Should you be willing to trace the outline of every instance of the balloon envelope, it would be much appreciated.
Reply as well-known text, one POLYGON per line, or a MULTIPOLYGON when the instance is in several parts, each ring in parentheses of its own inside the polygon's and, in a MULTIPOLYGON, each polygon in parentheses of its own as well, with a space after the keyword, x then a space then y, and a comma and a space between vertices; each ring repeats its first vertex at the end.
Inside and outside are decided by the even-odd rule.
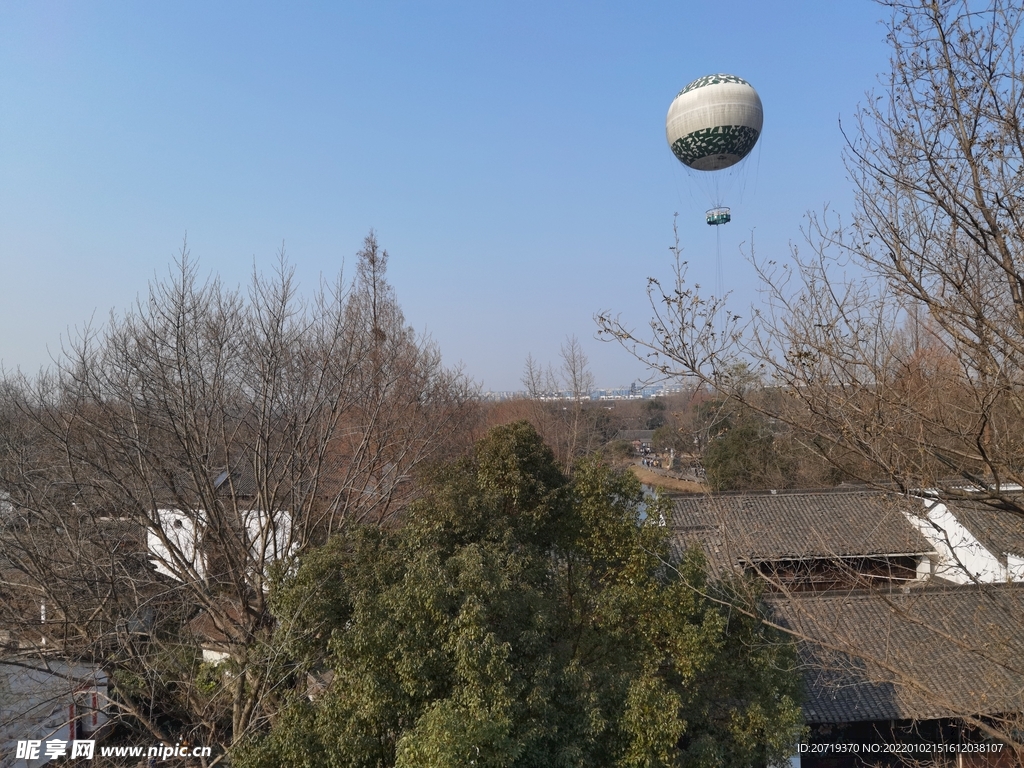
POLYGON ((725 169, 739 162, 752 150, 760 134, 763 123, 763 111, 759 96, 750 84, 738 77, 726 74, 713 74, 692 81, 676 97, 670 106, 666 121, 666 130, 668 142, 674 154, 685 166, 703 171, 711 171, 725 169))

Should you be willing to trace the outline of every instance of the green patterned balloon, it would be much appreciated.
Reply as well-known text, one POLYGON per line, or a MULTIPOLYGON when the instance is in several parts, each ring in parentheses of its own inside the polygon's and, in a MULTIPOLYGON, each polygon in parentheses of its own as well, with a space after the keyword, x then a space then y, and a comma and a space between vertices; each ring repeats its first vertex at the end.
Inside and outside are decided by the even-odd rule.
POLYGON ((720 170, 732 166, 748 155, 756 143, 762 129, 763 113, 760 98, 752 86, 741 78, 726 74, 712 74, 694 80, 681 90, 670 106, 666 122, 667 140, 674 154, 685 166, 703 171, 720 170))

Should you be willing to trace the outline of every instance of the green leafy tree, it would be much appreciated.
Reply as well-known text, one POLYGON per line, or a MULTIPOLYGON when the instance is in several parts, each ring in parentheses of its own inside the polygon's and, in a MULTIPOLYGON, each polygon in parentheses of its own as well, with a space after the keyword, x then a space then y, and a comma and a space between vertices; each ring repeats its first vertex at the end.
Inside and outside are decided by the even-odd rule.
POLYGON ((532 427, 523 421, 491 430, 471 457, 442 469, 401 530, 366 529, 346 532, 307 557, 273 594, 279 653, 293 665, 294 693, 270 731, 235 754, 236 764, 248 768, 311 766, 448 768, 452 766, 759 766, 788 754, 797 737, 799 718, 791 649, 760 622, 723 606, 733 597, 705 581, 699 558, 690 555, 678 569, 667 565, 664 529, 642 523, 643 496, 637 480, 589 460, 579 463, 570 481, 532 427), (327 681, 326 689, 311 696, 306 680, 327 681))
POLYGON ((656 430, 666 424, 666 406, 661 400, 655 399, 649 399, 643 401, 642 409, 645 429, 656 430))
POLYGON ((697 420, 704 423, 707 439, 702 454, 702 461, 710 486, 716 490, 741 490, 771 487, 777 488, 788 487, 791 476, 790 457, 776 449, 776 435, 769 420, 755 411, 726 402, 709 401, 697 408, 697 420))

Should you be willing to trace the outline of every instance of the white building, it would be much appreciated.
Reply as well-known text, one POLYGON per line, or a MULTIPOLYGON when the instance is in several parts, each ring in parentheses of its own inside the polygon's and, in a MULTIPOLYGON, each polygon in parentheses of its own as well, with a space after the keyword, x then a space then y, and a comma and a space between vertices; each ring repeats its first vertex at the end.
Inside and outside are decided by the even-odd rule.
POLYGON ((91 665, 70 665, 63 662, 33 659, 25 661, 0 660, 0 768, 37 768, 49 762, 41 750, 39 760, 17 759, 17 741, 37 740, 45 744, 49 740, 61 740, 69 745, 73 739, 93 739, 109 720, 108 679, 103 670, 91 665))
POLYGON ((929 562, 921 562, 922 577, 934 577, 958 584, 986 584, 1024 581, 1024 518, 1010 511, 995 509, 979 502, 969 501, 945 502, 925 497, 919 499, 923 510, 918 514, 905 510, 906 518, 933 546, 936 553, 929 562))
MULTIPOLYGON (((205 511, 185 512, 178 509, 158 509, 154 525, 147 532, 147 544, 151 562, 159 573, 177 580, 204 579, 208 573, 207 546, 204 540, 209 523, 205 511)), ((242 525, 230 534, 243 538, 252 564, 252 576, 266 576, 268 566, 275 561, 294 555, 298 549, 298 542, 293 538, 292 519, 288 511, 267 512, 260 510, 250 510, 242 513, 242 525)))

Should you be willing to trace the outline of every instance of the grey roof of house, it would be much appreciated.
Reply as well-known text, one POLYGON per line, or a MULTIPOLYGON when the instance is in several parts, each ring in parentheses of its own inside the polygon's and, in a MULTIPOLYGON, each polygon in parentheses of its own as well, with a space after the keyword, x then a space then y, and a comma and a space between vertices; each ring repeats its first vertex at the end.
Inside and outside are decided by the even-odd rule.
POLYGON ((1024 586, 992 585, 931 587, 904 593, 801 594, 770 601, 777 621, 805 638, 798 645, 806 696, 803 713, 808 724, 845 723, 893 719, 931 719, 1024 712, 1024 586))
POLYGON ((1007 553, 1024 557, 1024 516, 1011 510, 996 508, 980 502, 968 501, 946 501, 945 503, 953 515, 996 557, 1004 560, 1007 553))
POLYGON ((905 519, 904 510, 920 511, 921 501, 892 494, 870 491, 820 491, 679 496, 675 498, 672 521, 674 546, 678 552, 696 543, 703 548, 713 569, 731 568, 740 563, 894 555, 919 555, 933 552, 933 546, 905 519))

